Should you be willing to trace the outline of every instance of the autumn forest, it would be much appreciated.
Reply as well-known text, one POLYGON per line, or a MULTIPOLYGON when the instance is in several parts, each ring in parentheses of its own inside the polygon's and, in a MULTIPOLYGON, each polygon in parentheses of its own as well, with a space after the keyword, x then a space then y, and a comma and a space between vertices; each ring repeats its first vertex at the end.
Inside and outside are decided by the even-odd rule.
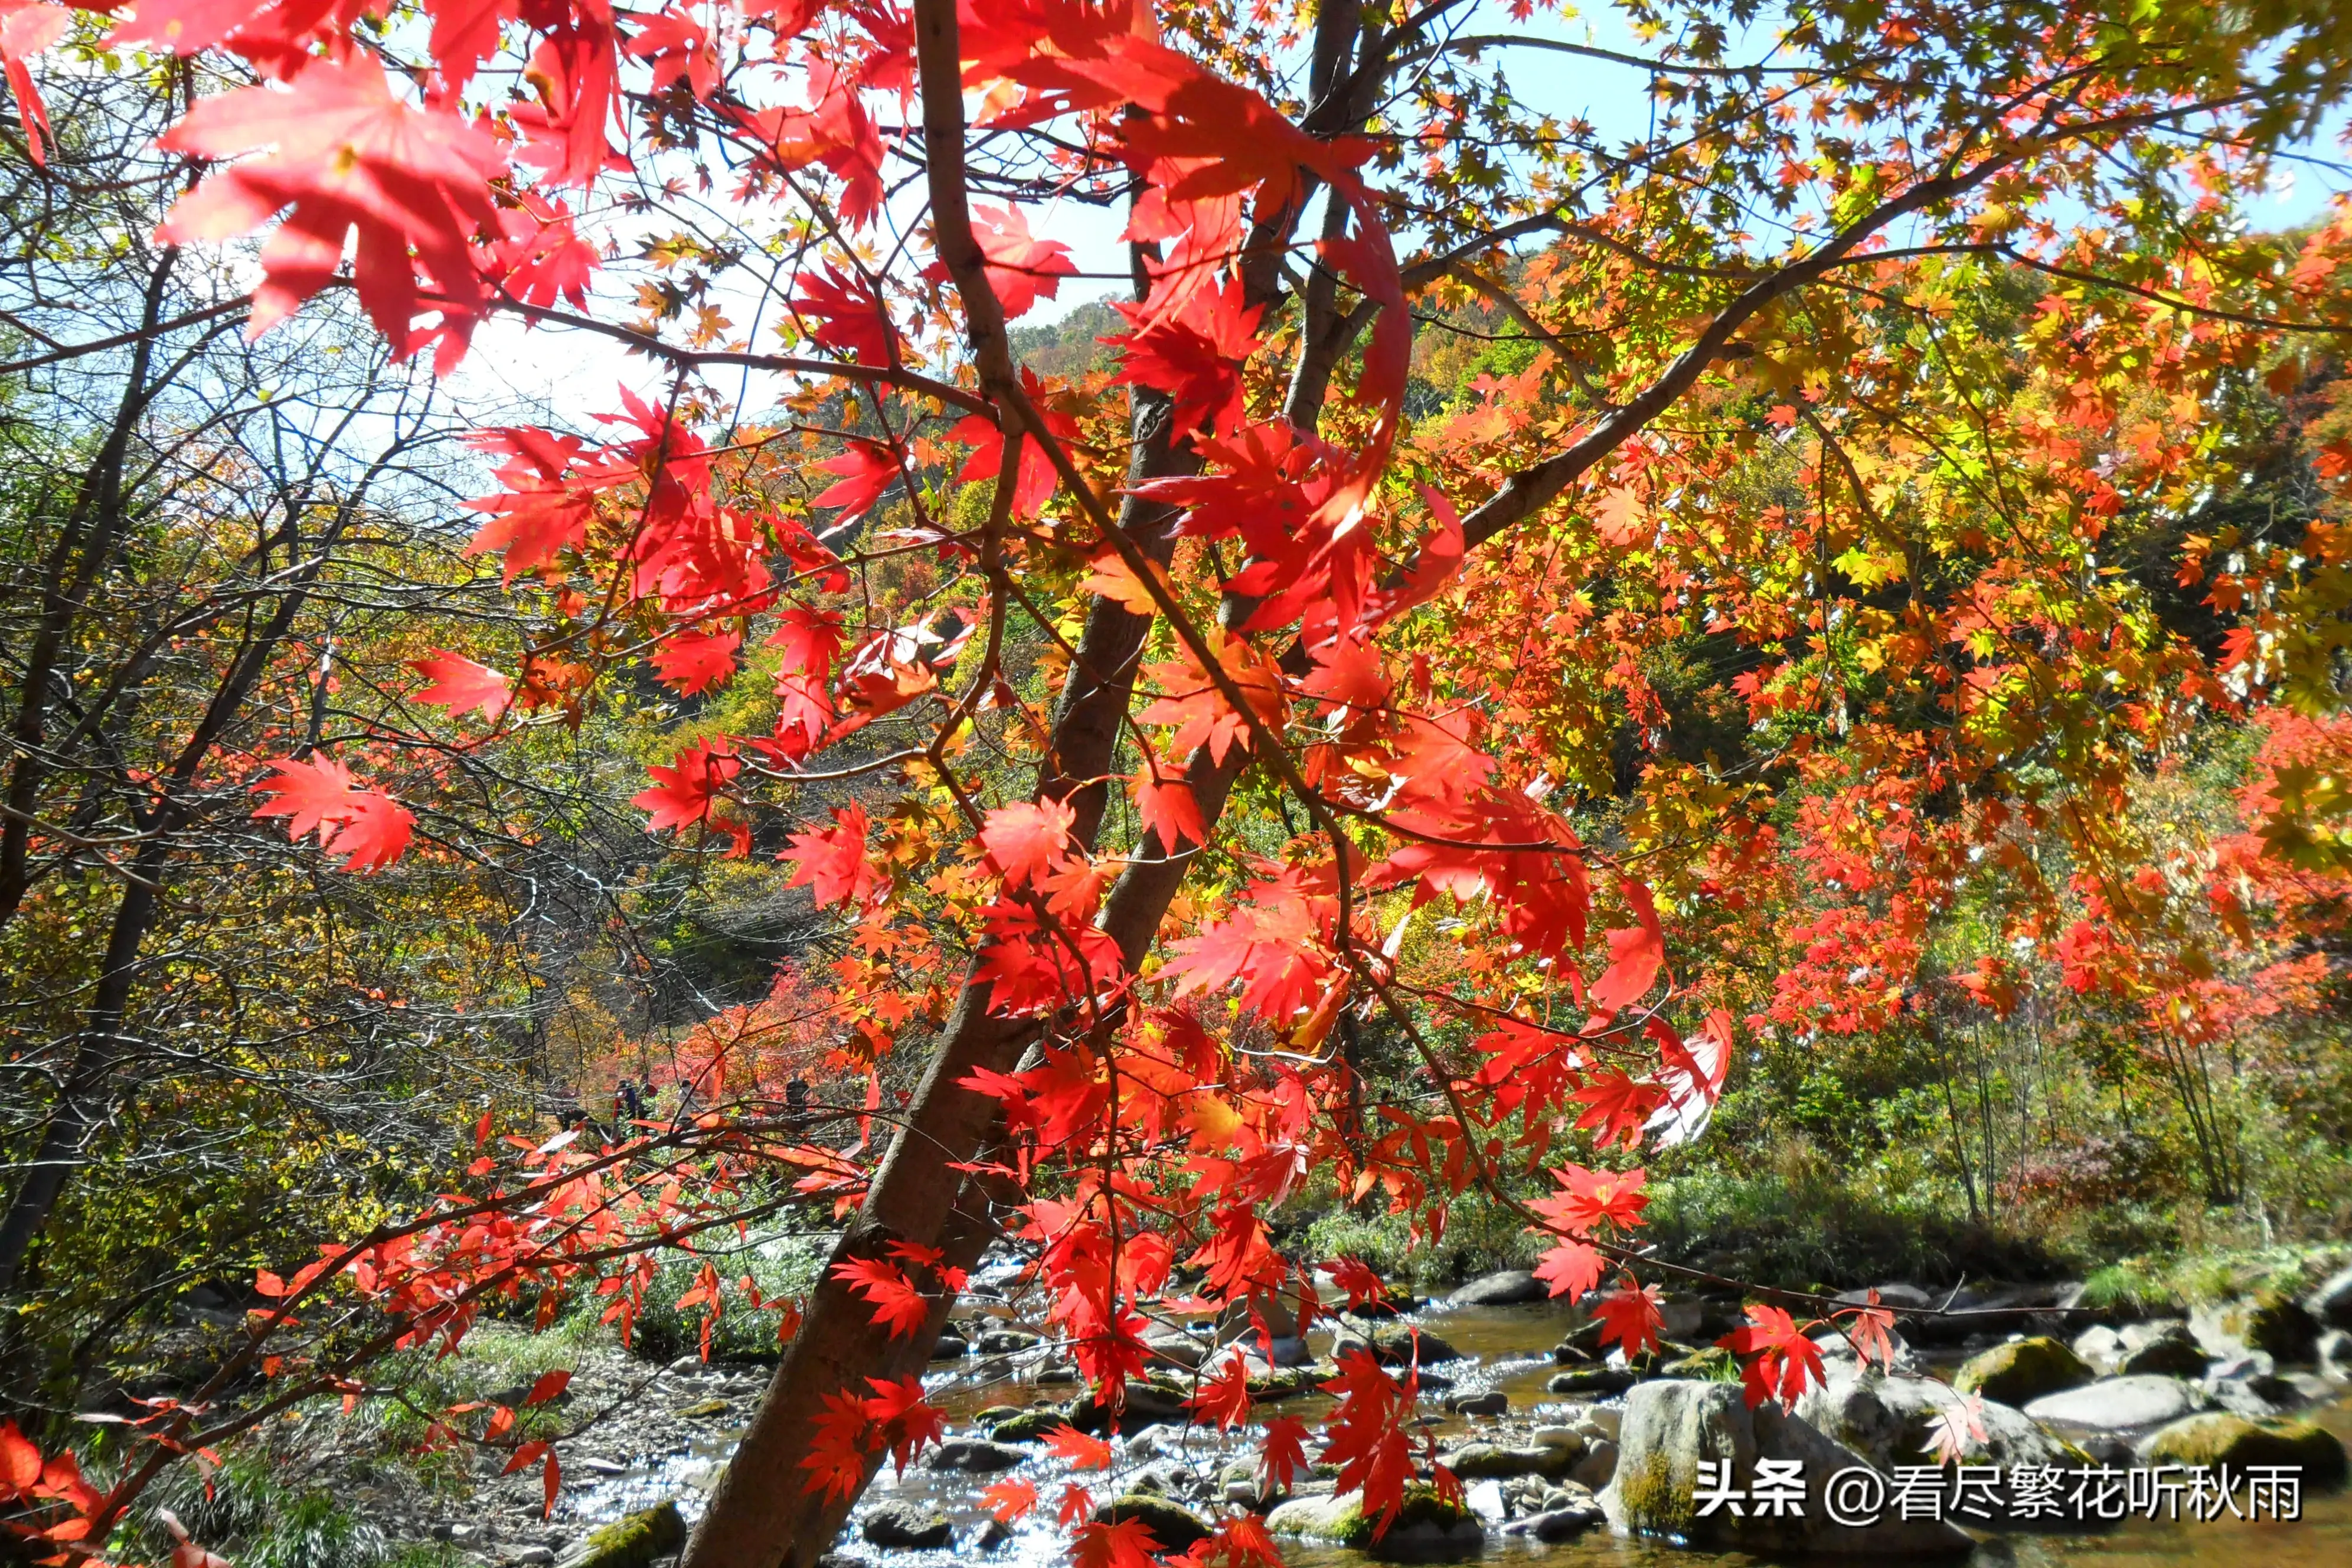
POLYGON ((985 1552, 1019 1568, 1251 1568, 1548 1551, 1585 1568, 1647 1536, 1692 1552, 1966 1554, 1987 1539, 1701 1519, 1672 1411, 1701 1411, 1744 1463, 1798 1425, 1862 1466, 2283 1462, 2303 1467, 2314 1541, 2352 1542, 2352 10, 2330 0, 0 0, 0 1563, 204 1568, 928 1568, 985 1552))

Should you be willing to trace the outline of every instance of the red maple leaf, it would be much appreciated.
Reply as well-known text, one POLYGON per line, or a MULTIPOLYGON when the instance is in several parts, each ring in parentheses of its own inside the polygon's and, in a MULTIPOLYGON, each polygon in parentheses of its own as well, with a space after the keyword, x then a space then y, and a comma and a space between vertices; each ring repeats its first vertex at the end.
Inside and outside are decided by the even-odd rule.
POLYGON ((654 833, 706 820, 723 789, 741 769, 740 760, 730 753, 722 741, 714 742, 698 742, 678 751, 671 766, 655 765, 647 770, 653 785, 632 798, 632 805, 649 813, 648 830, 654 833))
POLYGON ((1319 1385, 1339 1400, 1327 1424, 1324 1460, 1340 1464, 1336 1488, 1340 1494, 1361 1489, 1365 1511, 1374 1519, 1374 1539, 1383 1535, 1403 1504, 1404 1489, 1413 1473, 1410 1442, 1403 1426, 1413 1407, 1417 1380, 1410 1373, 1402 1384, 1392 1381, 1370 1352, 1352 1349, 1339 1359, 1339 1374, 1319 1385))
POLYGON ((1622 1228, 1643 1225, 1640 1213, 1649 1200, 1644 1189, 1646 1172, 1639 1166, 1625 1172, 1595 1171, 1571 1163, 1553 1172, 1555 1180, 1566 1191, 1559 1196, 1535 1200, 1531 1205, 1575 1237, 1590 1237, 1603 1225, 1622 1228))
POLYGON ((1603 1149, 1621 1140, 1629 1149, 1637 1145, 1650 1119, 1667 1097, 1665 1089, 1655 1083, 1636 1080, 1621 1068, 1612 1068, 1592 1074, 1570 1097, 1587 1107, 1573 1124, 1580 1129, 1598 1129, 1594 1142, 1603 1149))
POLYGON ((933 1304, 908 1280, 903 1272, 886 1261, 869 1258, 848 1258, 835 1265, 834 1277, 866 1297, 873 1306, 875 1321, 884 1325, 891 1338, 911 1338, 922 1329, 933 1304))
POLYGON ((688 82, 694 99, 706 102, 718 84, 719 66, 716 52, 702 24, 687 12, 674 6, 658 16, 637 19, 637 31, 623 50, 629 56, 648 61, 652 70, 652 88, 656 92, 682 79, 688 82))
POLYGON ((1251 1406, 1246 1363, 1241 1355, 1233 1355, 1215 1374, 1203 1379, 1186 1403, 1204 1418, 1214 1422, 1221 1431, 1245 1425, 1251 1406))
POLYGON ((1069 1559, 1075 1568, 1156 1568, 1153 1556, 1158 1542, 1142 1520, 1130 1517, 1113 1522, 1085 1522, 1075 1530, 1069 1548, 1069 1559))
POLYGON ((1550 1295, 1578 1300, 1596 1288, 1606 1267, 1604 1258, 1594 1247, 1581 1241, 1569 1241, 1548 1251, 1534 1270, 1537 1276, 1548 1283, 1550 1295))
POLYGON ((837 902, 863 903, 880 882, 865 852, 868 824, 863 806, 854 803, 835 810, 835 826, 794 835, 779 858, 793 863, 796 868, 786 887, 810 886, 820 909, 837 902))
POLYGON ((1069 852, 1069 837, 1076 822, 1076 810, 1064 801, 1049 800, 1034 803, 1019 803, 989 810, 980 835, 981 844, 1008 888, 1018 889, 1040 879, 1069 852))
POLYGON ((46 141, 49 133, 47 110, 27 66, 31 57, 47 49, 64 35, 72 15, 65 6, 26 3, 22 0, 8 0, 0 5, 0 65, 16 100, 31 161, 37 166, 46 166, 46 141))
POLYGON ((321 754, 309 762, 282 757, 268 763, 275 771, 252 787, 274 798, 253 813, 256 817, 288 816, 289 838, 298 839, 315 830, 320 850, 343 857, 342 869, 364 874, 380 870, 398 860, 410 840, 415 819, 401 804, 384 792, 361 785, 343 765, 321 754))
POLYGON ((436 370, 453 368, 485 300, 468 241, 475 231, 497 225, 489 182, 508 173, 507 159, 488 132, 447 109, 415 106, 395 96, 378 56, 354 49, 346 58, 313 59, 283 89, 257 85, 202 100, 157 141, 163 150, 220 162, 263 153, 216 171, 176 205, 156 233, 163 243, 227 240, 257 229, 281 210, 292 209, 260 250, 263 281, 254 291, 249 331, 257 335, 329 284, 340 268, 347 234, 359 235, 353 276, 361 303, 396 353, 405 357, 431 334, 415 331, 423 280, 433 287, 443 341, 436 370))
POLYGON ((1242 1513, 1229 1517, 1221 1523, 1215 1535, 1194 1549, 1197 1559, 1221 1560, 1229 1568, 1282 1568, 1283 1559, 1263 1518, 1251 1514, 1242 1513))
POLYGON ((1349 1304, 1352 1309, 1386 1301, 1388 1289, 1378 1274, 1360 1259, 1352 1256, 1342 1256, 1326 1265, 1335 1285, 1346 1293, 1349 1304))
POLYGON ((12 1419, 0 1419, 0 1488, 5 1488, 7 1501, 26 1494, 40 1481, 43 1471, 43 1459, 38 1447, 24 1436, 12 1419))
POLYGON ((465 550, 467 556, 503 551, 505 581, 551 563, 562 551, 581 545, 594 514, 594 486, 566 478, 586 446, 580 438, 529 427, 509 427, 479 432, 467 439, 475 448, 506 455, 497 472, 503 492, 466 501, 467 509, 490 514, 465 550))
POLYGON ((1206 827, 1200 806, 1181 769, 1167 766, 1148 756, 1132 779, 1132 792, 1143 830, 1156 837, 1162 849, 1171 853, 1186 843, 1200 845, 1205 843, 1206 827))
POLYGON ((797 604, 787 604, 779 614, 775 627, 766 640, 766 646, 783 648, 786 673, 807 676, 821 685, 829 678, 831 668, 843 644, 844 617, 837 612, 822 610, 797 604))
POLYGON ((1299 1418, 1281 1415, 1268 1419, 1260 1448, 1259 1467, 1269 1490, 1286 1491, 1297 1475, 1309 1468, 1305 1448, 1308 1429, 1299 1418))
MULTIPOLYGON (((1068 247, 1060 241, 1034 238, 1024 212, 1017 205, 998 207, 974 205, 971 214, 975 237, 985 258, 983 270, 1008 321, 1032 310, 1037 300, 1056 298, 1060 279, 1076 274, 1068 247)), ((944 268, 935 263, 940 277, 945 274, 944 268)))
POLYGON ((891 1455, 896 1470, 902 1474, 908 1463, 927 1446, 938 1443, 946 1431, 946 1414, 926 1403, 919 1375, 895 1380, 868 1378, 868 1384, 877 1393, 866 1402, 866 1415, 880 1432, 880 1441, 891 1455))
POLYGON ((835 1390, 823 1395, 823 1409, 813 1421, 808 1452, 799 1463, 812 1474, 803 1485, 805 1492, 822 1493, 829 1499, 853 1500, 866 1484, 866 1437, 869 1427, 866 1401, 854 1393, 835 1390))
POLYGON ((496 723, 509 701, 509 679, 491 668, 438 648, 429 658, 411 662, 410 668, 431 683, 415 694, 415 701, 446 708, 453 717, 478 709, 487 721, 496 723))
POLYGON ((682 695, 692 696, 730 682, 736 672, 735 654, 742 639, 737 631, 709 633, 691 630, 671 636, 655 650, 651 661, 658 679, 682 695))
POLYGON ((1656 1346, 1664 1320, 1656 1288, 1645 1286, 1635 1289, 1622 1288, 1601 1297, 1593 1307, 1602 1324, 1599 1339, 1604 1343, 1619 1343, 1629 1359, 1656 1346))
POLYGON ((1807 1335, 1808 1325, 1801 1328, 1786 1310, 1760 1303, 1746 1308, 1748 1324, 1726 1335, 1717 1342, 1741 1357, 1746 1403, 1753 1408, 1777 1396, 1785 1407, 1791 1407, 1807 1388, 1826 1381, 1820 1350, 1807 1335))
POLYGON ((519 207, 500 210, 499 235, 488 244, 482 271, 506 293, 541 309, 551 309, 561 300, 568 300, 575 310, 586 310, 589 284, 601 258, 594 246, 578 234, 573 215, 564 203, 530 192, 518 193, 519 207))
POLYGON ((1024 1479, 1014 1479, 995 1483, 984 1489, 981 1495, 983 1507, 1002 1523, 1012 1524, 1035 1510, 1039 1502, 1039 1493, 1034 1483, 1024 1479))
POLYGON ((1323 994, 1332 963, 1321 946, 1317 919, 1302 899, 1267 900, 1203 927, 1198 935, 1173 942, 1162 973, 1177 979, 1174 995, 1181 998, 1196 991, 1213 991, 1239 980, 1243 1008, 1276 1026, 1288 1026, 1300 1010, 1323 994))
POLYGON ((860 363, 878 366, 897 363, 897 338, 884 304, 863 279, 844 277, 829 263, 823 273, 804 273, 792 306, 814 323, 807 331, 812 342, 837 351, 860 363))
POLYGON ((836 482, 810 500, 813 507, 843 509, 834 526, 841 527, 862 516, 879 501, 884 493, 901 478, 900 451, 894 446, 852 437, 840 455, 814 465, 821 470, 841 476, 836 482))
POLYGON ((1049 1452, 1066 1460, 1077 1469, 1107 1469, 1111 1463, 1112 1453, 1109 1444, 1066 1424, 1054 1427, 1045 1433, 1044 1440, 1049 1452))
POLYGON ((1195 289, 1172 300, 1160 300, 1139 306, 1112 301, 1129 324, 1129 331, 1105 336, 1101 342, 1125 350, 1121 369, 1112 380, 1162 391, 1173 400, 1173 428, 1189 432, 1205 422, 1221 434, 1238 428, 1244 416, 1240 368, 1261 345, 1255 332, 1260 311, 1255 307, 1244 308, 1244 291, 1237 279, 1220 287, 1195 289))
MULTIPOLYGON (((1034 516, 1059 485, 1059 471, 1034 431, 1019 425, 1023 443, 1016 471, 1012 508, 1016 516, 1034 516)), ((1004 431, 994 420, 974 414, 959 422, 950 432, 950 438, 973 448, 957 477, 967 484, 996 480, 1003 459, 1004 431)), ((1025 364, 1020 373, 1024 390, 1041 416, 1049 435, 1066 444, 1079 437, 1077 421, 1045 402, 1046 387, 1025 364)))
POLYGON ((1632 1004, 1649 990, 1664 961, 1664 938, 1649 889, 1630 879, 1623 879, 1620 886, 1640 921, 1636 928, 1610 930, 1606 934, 1612 955, 1612 964, 1588 992, 1588 1002, 1596 1011, 1613 1012, 1632 1004))
MULTIPOLYGON (((1844 1331, 1855 1349, 1859 1359, 1865 1363, 1875 1362, 1883 1370, 1893 1371, 1895 1346, 1892 1335, 1895 1321, 1893 1312, 1880 1305, 1880 1293, 1874 1288, 1868 1292, 1867 1306, 1851 1311, 1851 1321, 1843 1324, 1844 1331)), ((1837 1316, 1843 1318, 1849 1314, 1842 1312, 1837 1316)))

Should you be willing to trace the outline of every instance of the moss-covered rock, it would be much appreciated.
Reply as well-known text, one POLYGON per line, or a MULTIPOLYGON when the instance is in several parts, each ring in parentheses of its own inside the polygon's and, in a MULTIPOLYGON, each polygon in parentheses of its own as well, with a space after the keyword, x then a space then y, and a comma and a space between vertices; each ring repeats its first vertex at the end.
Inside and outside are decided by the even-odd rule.
POLYGON ((2196 1310, 2191 1315, 2190 1329, 2201 1347, 2215 1360, 2227 1360, 2254 1352, 2267 1353, 2279 1362, 2298 1363, 2312 1360, 2322 1324, 2300 1303, 2280 1292, 2267 1290, 2196 1310))
MULTIPOLYGON (((1118 1429, 1130 1433, 1160 1423, 1184 1423, 1190 1419, 1189 1389, 1172 1381, 1156 1377, 1146 1380, 1129 1379, 1124 1385, 1118 1418, 1118 1429)), ((1068 1423, 1085 1433, 1098 1434, 1108 1430, 1112 1423, 1110 1411, 1101 1401, 1098 1393, 1091 1391, 1069 1406, 1068 1423)))
POLYGON ((1583 1451, 1580 1444, 1574 1449, 1545 1446, 1514 1447, 1490 1443, 1470 1443, 1452 1451, 1442 1460, 1454 1474, 1465 1480, 1494 1479, 1500 1479, 1532 1475, 1553 1479, 1565 1475, 1583 1451))
POLYGON ((2127 1339, 2115 1368, 2122 1375, 2163 1375, 2199 1377, 2205 1372, 2209 1359, 2202 1347, 2184 1324, 2176 1323, 2142 1338, 2136 1346, 2127 1339))
POLYGON ((1574 1368, 1554 1374, 1547 1383, 1547 1391, 1556 1394, 1581 1395, 1589 1399, 1603 1398, 1622 1393, 1639 1381, 1633 1370, 1619 1366, 1594 1365, 1574 1368))
POLYGON ((1031 1443, 1042 1441, 1048 1432, 1068 1424, 1067 1415, 1060 1408, 1053 1405, 1043 1405, 1018 1412, 996 1422, 987 1428, 990 1440, 998 1443, 1031 1443))
POLYGON ((635 1512, 594 1530, 562 1558, 558 1568, 646 1568, 658 1559, 679 1551, 686 1544, 687 1528, 674 1502, 666 1500, 654 1508, 635 1512))
POLYGON ((1953 1379, 1955 1388, 2012 1405, 2089 1384, 2096 1378, 2095 1371, 2067 1345, 2048 1336, 2033 1336, 1989 1348, 1964 1363, 1953 1379))
POLYGON ((1386 1530, 1375 1539, 1373 1520, 1365 1513, 1360 1495, 1300 1498, 1281 1505, 1267 1517, 1267 1528, 1275 1534, 1329 1541, 1388 1561, 1438 1561, 1476 1554, 1483 1547, 1486 1534, 1478 1521, 1463 1507, 1446 1501, 1428 1484, 1415 1483, 1407 1487, 1402 1503, 1386 1530))
POLYGON ((1313 1366, 1277 1368, 1263 1373, 1253 1373, 1246 1378, 1247 1390, 1253 1400, 1274 1402, 1313 1393, 1322 1380, 1322 1374, 1313 1366))
POLYGON ((1884 1517, 1867 1525, 1840 1525, 1825 1507, 1825 1489, 1832 1475, 1869 1462, 1808 1423, 1769 1404, 1751 1410, 1737 1385, 1689 1380, 1655 1380, 1640 1384, 1626 1396, 1614 1472, 1599 1500, 1620 1533, 1670 1538, 1696 1547, 1771 1556, 1867 1554, 1885 1560, 1966 1555, 1973 1546, 1967 1534, 1942 1521, 1884 1517), (1730 1465, 1730 1474, 1744 1486, 1765 1459, 1793 1463, 1806 1488, 1801 1512, 1736 1514, 1725 1508, 1701 1513, 1696 1495, 1700 1465, 1730 1465))
POLYGON ((2302 1471, 2303 1485, 2311 1489, 2331 1489, 2344 1485, 2347 1471, 2347 1452, 2341 1441, 2325 1428, 2307 1421, 2253 1422, 2231 1414, 2216 1412, 2192 1415, 2168 1425, 2141 1441, 2134 1454, 2144 1465, 2227 1466, 2236 1470, 2257 1466, 2295 1467, 2302 1471))
POLYGON ((1433 1331, 1393 1321, 1348 1319, 1335 1339, 1332 1354, 1341 1358, 1352 1351, 1370 1352, 1382 1365, 1402 1366, 1415 1363, 1423 1367, 1459 1359, 1460 1352, 1447 1341, 1433 1331))
POLYGON ((1362 1518, 1361 1497, 1351 1494, 1345 1497, 1327 1494, 1295 1498, 1279 1505, 1267 1516, 1266 1526, 1272 1534, 1348 1543, 1369 1533, 1362 1518))
POLYGON ((1118 1523, 1132 1520, 1141 1521, 1151 1532, 1157 1551, 1163 1553, 1178 1553, 1214 1533, 1213 1526, 1195 1512, 1167 1497, 1138 1491, 1126 1494, 1098 1507, 1094 1517, 1097 1523, 1118 1523))
POLYGON ((1664 1363, 1657 1368, 1657 1375, 1673 1378, 1709 1381, 1740 1381, 1741 1374, 1737 1356, 1722 1346, 1708 1346, 1664 1363))
POLYGON ((892 1502, 875 1509, 865 1521, 861 1531, 868 1543, 887 1549, 932 1549, 949 1545, 954 1533, 951 1521, 943 1514, 914 1503, 892 1502))

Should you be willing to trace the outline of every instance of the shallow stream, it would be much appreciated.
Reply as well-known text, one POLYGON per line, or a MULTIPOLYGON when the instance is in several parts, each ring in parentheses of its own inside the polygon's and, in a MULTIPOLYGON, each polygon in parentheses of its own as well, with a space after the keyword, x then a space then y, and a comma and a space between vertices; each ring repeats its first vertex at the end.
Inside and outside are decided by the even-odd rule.
MULTIPOLYGON (((984 1475, 937 1469, 921 1461, 899 1477, 886 1469, 858 1505, 835 1550, 882 1568, 940 1568, 980 1562, 1006 1568, 1052 1568, 1066 1560, 1066 1538, 1053 1524, 1053 1510, 1066 1479, 1080 1481, 1106 1500, 1147 1467, 1183 1466, 1202 1477, 1203 1493, 1187 1500, 1198 1511, 1216 1513, 1220 1470, 1255 1453, 1256 1432, 1219 1441, 1213 1430, 1159 1426, 1122 1437, 1113 1471, 1078 1474, 1038 1447, 1013 1470, 984 1475), (907 1502, 940 1511, 955 1522, 955 1544, 948 1549, 885 1551, 865 1541, 860 1525, 877 1509, 907 1502), (980 1500, 987 1485, 1012 1477, 1035 1484, 1043 1506, 992 1544, 981 1545, 992 1522, 980 1500)), ((2104 1533, 2008 1535, 1986 1538, 1970 1568, 2352 1568, 2352 1491, 2305 1494, 2300 1522, 2130 1521, 2104 1533)), ((1578 1321, 1562 1308, 1534 1306, 1432 1308, 1407 1319, 1443 1335, 1464 1357, 1431 1370, 1449 1386, 1423 1392, 1424 1419, 1444 1446, 1473 1435, 1507 1443, 1534 1426, 1568 1421, 1587 1405, 1545 1390, 1557 1368, 1550 1350, 1578 1321), (1507 1394, 1510 1411, 1499 1419, 1446 1414, 1443 1398, 1490 1390, 1507 1394)), ((564 1510, 583 1522, 601 1521, 674 1497, 689 1518, 697 1513, 740 1431, 712 1428, 684 1449, 608 1474, 578 1477, 564 1510)), ((978 1356, 934 1363, 926 1382, 932 1402, 950 1415, 951 1438, 985 1436, 971 1418, 982 1408, 1066 1400, 1078 1391, 1072 1384, 1038 1384, 1039 1353, 1012 1359, 978 1356)), ((1555 1546, 1502 1535, 1490 1525, 1483 1561, 1504 1563, 1543 1558, 1546 1568, 1722 1568, 1759 1561, 1744 1553, 1693 1551, 1612 1537, 1604 1527, 1555 1546)), ((1285 1559, 1298 1568, 1366 1568, 1367 1558, 1348 1549, 1286 1540, 1285 1559)), ((2331 1403, 2300 1412, 2352 1442, 2352 1394, 2340 1394, 2331 1403)), ((1259 1407, 1318 1423, 1331 1403, 1317 1394, 1259 1407)), ((1328 1334, 1318 1331, 1307 1342, 1318 1354, 1328 1351, 1328 1334)))

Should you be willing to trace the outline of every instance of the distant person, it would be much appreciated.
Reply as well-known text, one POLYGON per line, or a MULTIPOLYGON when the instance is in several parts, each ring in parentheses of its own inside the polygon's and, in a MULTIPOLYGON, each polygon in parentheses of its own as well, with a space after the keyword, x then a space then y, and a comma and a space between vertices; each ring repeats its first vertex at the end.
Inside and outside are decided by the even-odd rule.
POLYGON ((623 1127, 640 1120, 642 1113, 642 1105, 636 1086, 630 1079, 624 1077, 617 1084, 614 1094, 615 1121, 623 1127))
POLYGON ((810 1087, 806 1081, 796 1074, 786 1083, 785 1091, 788 1124, 795 1131, 803 1130, 808 1121, 810 1107, 810 1087))

